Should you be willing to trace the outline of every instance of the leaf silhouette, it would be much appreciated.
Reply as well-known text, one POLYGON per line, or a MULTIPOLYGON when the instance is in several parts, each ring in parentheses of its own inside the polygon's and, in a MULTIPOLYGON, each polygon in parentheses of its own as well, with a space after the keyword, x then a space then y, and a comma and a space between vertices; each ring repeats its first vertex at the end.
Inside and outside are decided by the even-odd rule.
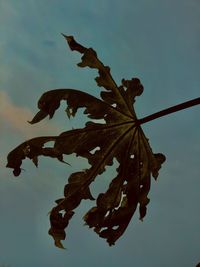
POLYGON ((98 75, 95 79, 99 87, 105 87, 100 93, 101 99, 75 89, 57 89, 46 92, 42 95, 38 102, 39 111, 30 122, 32 124, 38 123, 46 117, 52 118, 55 112, 59 107, 62 100, 66 101, 67 107, 66 112, 68 117, 74 116, 79 108, 84 108, 84 112, 91 119, 102 119, 106 122, 102 124, 90 121, 86 123, 85 128, 63 132, 59 136, 41 137, 31 139, 22 144, 9 153, 7 167, 13 168, 16 176, 20 174, 22 161, 27 157, 31 159, 37 167, 39 155, 54 157, 63 162, 63 154, 68 155, 74 153, 78 156, 86 158, 90 164, 90 168, 73 173, 69 176, 68 183, 64 189, 64 196, 56 201, 56 206, 50 211, 50 221, 51 225, 49 233, 53 238, 57 247, 63 248, 61 241, 66 238, 65 229, 74 213, 74 209, 78 206, 83 199, 95 200, 90 191, 90 184, 95 180, 96 176, 105 172, 105 166, 112 166, 114 157, 118 162, 117 174, 111 182, 107 191, 98 195, 96 201, 96 205, 87 212, 84 217, 85 223, 97 233, 100 237, 105 238, 110 245, 115 244, 116 240, 122 236, 138 206, 139 206, 140 218, 142 220, 146 214, 146 207, 149 202, 148 194, 150 189, 151 180, 151 176, 157 179, 159 170, 162 164, 165 160, 165 156, 159 153, 155 154, 152 151, 148 141, 138 121, 133 105, 135 101, 135 97, 141 95, 143 91, 143 87, 138 78, 133 78, 129 80, 122 79, 122 84, 118 87, 111 75, 109 67, 104 65, 98 58, 96 52, 91 48, 86 48, 75 41, 73 37, 64 35, 70 48, 82 54, 82 61, 77 65, 80 67, 88 67, 98 69, 98 75), (54 147, 44 147, 44 144, 50 141, 54 142, 54 147))

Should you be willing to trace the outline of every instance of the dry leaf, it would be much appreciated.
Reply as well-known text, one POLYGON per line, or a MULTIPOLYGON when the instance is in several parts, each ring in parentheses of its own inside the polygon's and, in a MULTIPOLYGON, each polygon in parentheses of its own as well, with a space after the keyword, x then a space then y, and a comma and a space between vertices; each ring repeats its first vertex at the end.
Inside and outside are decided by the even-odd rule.
POLYGON ((65 239, 65 229, 74 213, 74 209, 78 206, 83 199, 94 200, 89 188, 92 181, 100 174, 104 175, 105 167, 113 164, 113 159, 116 158, 119 164, 117 171, 117 175, 111 182, 107 191, 99 195, 96 201, 96 205, 88 211, 84 217, 85 222, 101 237, 106 239, 109 245, 113 245, 118 238, 123 234, 138 206, 139 206, 140 218, 142 220, 146 214, 146 207, 149 202, 148 194, 150 189, 151 176, 157 179, 159 170, 166 157, 162 154, 154 154, 151 149, 148 140, 145 136, 141 127, 138 122, 133 105, 135 101, 135 97, 141 95, 143 91, 143 87, 138 78, 127 80, 122 79, 122 84, 117 86, 110 73, 110 68, 106 66, 99 60, 95 51, 91 48, 86 48, 76 42, 73 37, 64 35, 70 48, 83 54, 81 63, 77 65, 81 67, 88 67, 97 69, 99 75, 95 78, 97 85, 106 89, 101 91, 101 99, 75 89, 58 89, 46 92, 41 97, 38 103, 39 112, 35 116, 30 123, 32 124, 37 123, 46 117, 52 118, 55 112, 59 107, 62 100, 66 101, 67 106, 66 110, 68 117, 74 116, 79 108, 85 108, 84 112, 90 119, 104 119, 106 123, 102 124, 91 122, 87 122, 84 129, 77 129, 65 132, 56 137, 40 137, 27 141, 12 151, 8 156, 8 162, 7 167, 13 168, 15 176, 20 174, 22 160, 27 157, 33 160, 34 164, 38 165, 38 156, 42 155, 56 158, 63 162, 63 154, 68 155, 74 153, 78 156, 86 158, 91 166, 89 169, 84 170, 71 174, 64 189, 64 196, 56 201, 56 205, 52 210, 50 214, 50 220, 51 226, 49 233, 54 238, 56 246, 63 248, 61 241, 65 239), (54 141, 54 147, 50 148, 42 147, 49 141, 54 141), (96 147, 100 148, 93 153, 96 147))

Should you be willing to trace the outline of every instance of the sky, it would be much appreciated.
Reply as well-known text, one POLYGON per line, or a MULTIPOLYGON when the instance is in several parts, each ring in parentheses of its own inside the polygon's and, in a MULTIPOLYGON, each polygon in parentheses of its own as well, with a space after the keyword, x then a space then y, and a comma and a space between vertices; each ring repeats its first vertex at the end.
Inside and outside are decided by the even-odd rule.
MULTIPOLYGON (((136 101, 135 108, 139 118, 176 104, 199 97, 200 79, 200 0, 100 0, 39 0, 0 0, 0 148, 0 211, 1 215, 0 236, 0 266, 19 267, 72 267, 76 266, 133 267, 191 267, 200 262, 200 215, 199 211, 200 173, 200 108, 196 106, 147 123, 142 127, 151 144, 153 151, 165 154, 167 159, 162 168, 157 182, 152 181, 148 211, 143 223, 139 220, 138 212, 131 221, 127 230, 114 246, 110 247, 91 230, 83 225, 82 217, 94 203, 84 201, 78 209, 68 228, 66 241, 63 242, 67 250, 62 250, 55 247, 52 238, 48 235, 49 223, 48 213, 54 205, 54 200, 62 197, 64 186, 70 173, 86 168, 89 164, 83 159, 78 159, 72 156, 67 157, 71 167, 51 159, 41 158, 37 169, 28 160, 23 163, 24 172, 17 178, 12 175, 12 170, 5 168, 7 154, 19 144, 33 137, 45 135, 55 135, 69 129, 83 127, 85 120, 84 116, 80 111, 77 117, 69 121, 66 117, 64 103, 51 121, 47 119, 36 125, 30 125, 26 122, 31 119, 37 111, 37 101, 45 91, 57 88, 71 88, 83 90, 98 97, 99 90, 94 81, 96 70, 78 68, 76 64, 80 61, 80 54, 70 50, 61 34, 73 35, 78 42, 97 51, 99 57, 104 64, 110 66, 115 81, 120 84, 122 78, 128 79, 139 77, 144 87, 144 92, 136 101)), ((101 176, 93 188, 96 195, 108 184, 115 171, 114 167, 108 167, 107 175, 101 176)))

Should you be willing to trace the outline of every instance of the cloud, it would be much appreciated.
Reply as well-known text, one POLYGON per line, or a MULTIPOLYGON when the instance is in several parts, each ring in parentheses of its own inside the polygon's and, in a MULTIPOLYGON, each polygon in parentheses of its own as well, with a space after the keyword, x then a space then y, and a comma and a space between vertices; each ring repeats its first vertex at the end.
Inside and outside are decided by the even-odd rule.
POLYGON ((0 93, 0 131, 4 131, 9 128, 9 131, 13 131, 22 135, 26 138, 31 138, 40 135, 57 135, 59 132, 59 127, 57 127, 53 124, 48 121, 41 122, 39 127, 30 125, 27 121, 32 119, 34 115, 34 113, 27 107, 21 107, 14 104, 8 95, 5 91, 1 90, 0 93))

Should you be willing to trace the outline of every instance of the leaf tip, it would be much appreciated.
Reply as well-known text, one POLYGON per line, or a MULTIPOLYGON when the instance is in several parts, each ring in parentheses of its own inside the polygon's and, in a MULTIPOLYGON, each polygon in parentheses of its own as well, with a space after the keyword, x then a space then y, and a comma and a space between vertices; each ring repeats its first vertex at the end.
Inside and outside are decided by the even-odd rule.
POLYGON ((13 170, 13 174, 15 177, 19 176, 21 172, 21 168, 17 168, 13 170))
POLYGON ((81 53, 84 53, 86 49, 86 48, 75 41, 74 37, 70 35, 71 36, 66 35, 62 33, 63 36, 66 40, 69 46, 72 51, 75 50, 81 53))
POLYGON ((35 124, 39 122, 48 116, 48 113, 46 111, 40 110, 33 118, 31 121, 26 121, 30 124, 35 124))
POLYGON ((61 249, 67 250, 66 249, 63 245, 60 240, 55 240, 55 246, 61 249))
POLYGON ((69 36, 62 33, 61 34, 67 41, 71 41, 69 40, 73 39, 73 36, 69 36))

